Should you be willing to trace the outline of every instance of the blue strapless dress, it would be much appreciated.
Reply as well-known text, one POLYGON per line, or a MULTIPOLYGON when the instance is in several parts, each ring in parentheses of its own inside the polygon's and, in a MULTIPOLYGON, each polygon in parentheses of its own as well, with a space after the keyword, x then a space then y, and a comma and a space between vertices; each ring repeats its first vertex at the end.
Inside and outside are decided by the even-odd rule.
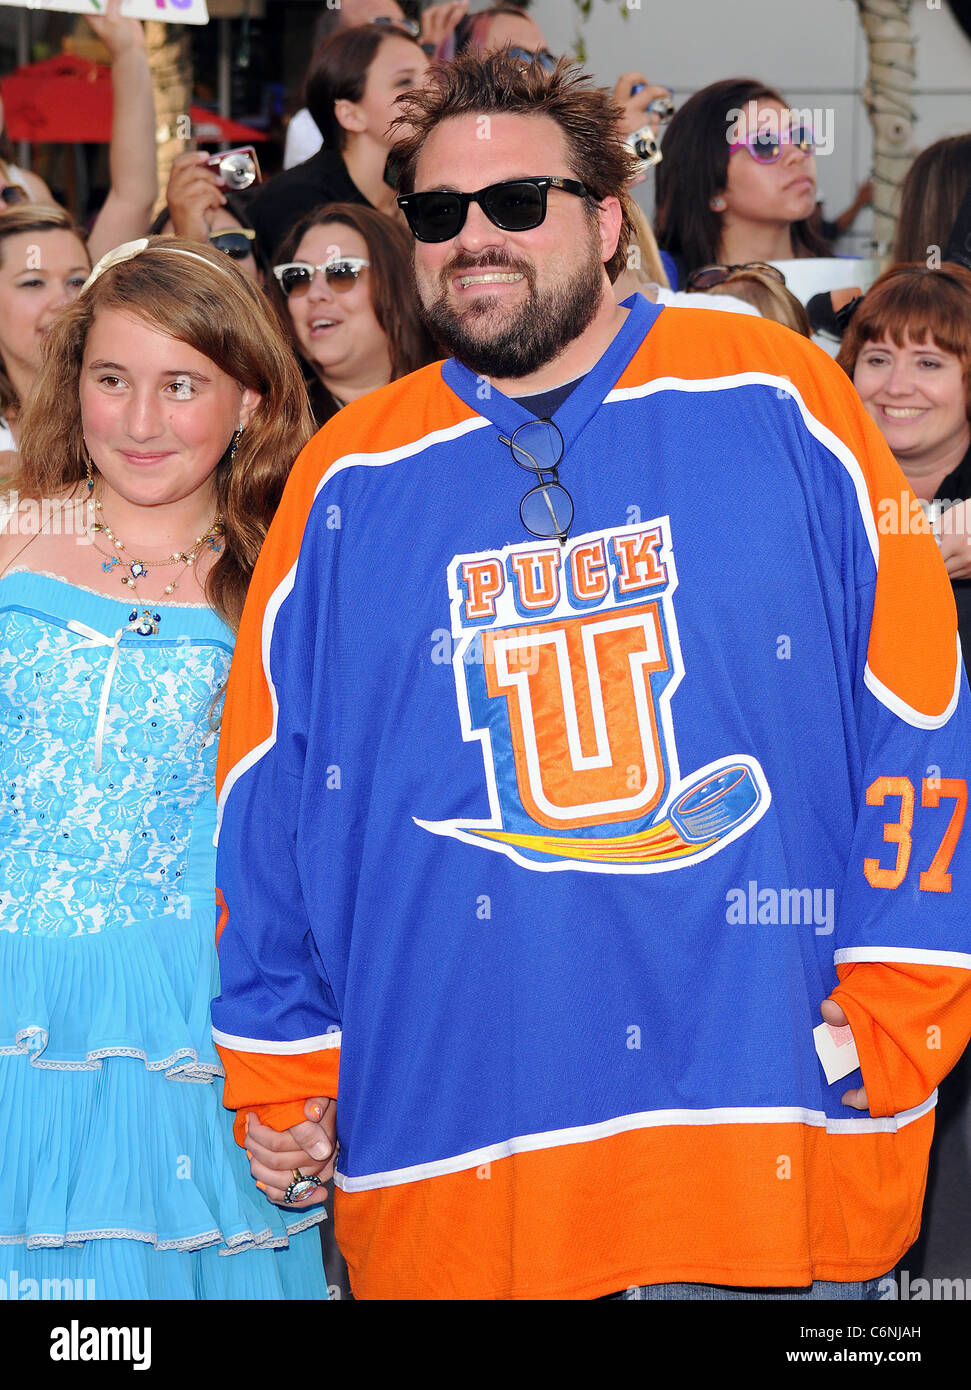
POLYGON ((214 852, 216 740, 211 727, 212 703, 228 674, 233 636, 215 614, 203 608, 163 606, 157 635, 139 635, 128 626, 132 606, 38 573, 13 572, 0 579, 0 1108, 4 1129, 0 1159, 0 1273, 8 1296, 146 1299, 323 1299, 328 1297, 317 1228, 324 1208, 290 1211, 269 1203, 256 1187, 221 1103, 221 1066, 211 1040, 209 1003, 219 991, 215 946, 214 852))

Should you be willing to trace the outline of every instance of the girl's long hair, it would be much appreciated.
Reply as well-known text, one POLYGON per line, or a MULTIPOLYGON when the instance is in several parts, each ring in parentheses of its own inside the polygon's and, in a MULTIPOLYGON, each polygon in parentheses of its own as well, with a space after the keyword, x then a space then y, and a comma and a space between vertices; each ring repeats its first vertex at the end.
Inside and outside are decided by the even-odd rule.
POLYGON ((259 392, 261 399, 231 461, 229 443, 214 472, 217 506, 225 526, 224 545, 205 582, 206 597, 213 609, 235 630, 238 625, 250 577, 291 466, 313 429, 299 368, 262 291, 235 268, 224 254, 200 243, 158 236, 141 253, 104 271, 56 321, 45 346, 45 362, 22 418, 20 471, 13 484, 25 497, 55 497, 80 484, 86 475, 79 392, 80 373, 88 334, 98 311, 122 311, 193 347, 243 387, 259 392))
POLYGON ((893 262, 925 262, 935 246, 941 251, 945 248, 961 203, 971 182, 971 132, 939 140, 921 152, 912 163, 900 187, 900 206, 893 252, 893 262))

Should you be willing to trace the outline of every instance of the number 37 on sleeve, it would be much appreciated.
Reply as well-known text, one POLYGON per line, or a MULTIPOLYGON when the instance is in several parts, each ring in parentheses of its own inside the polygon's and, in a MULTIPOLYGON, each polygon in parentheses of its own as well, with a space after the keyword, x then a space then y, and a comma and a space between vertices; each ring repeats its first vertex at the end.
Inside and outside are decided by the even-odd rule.
MULTIPOLYGON (((913 846, 912 836, 918 796, 913 782, 907 776, 881 776, 873 781, 866 791, 866 805, 882 808, 888 800, 899 800, 899 818, 884 822, 883 834, 884 842, 896 846, 896 862, 891 866, 885 866, 875 857, 865 858, 863 867, 866 879, 872 887, 894 889, 900 886, 908 872, 913 846)), ((920 870, 918 885, 920 890, 932 892, 951 892, 952 882, 949 866, 963 827, 968 798, 967 782, 962 778, 924 778, 920 787, 920 808, 939 808, 943 802, 953 802, 953 808, 942 838, 928 866, 920 870)))

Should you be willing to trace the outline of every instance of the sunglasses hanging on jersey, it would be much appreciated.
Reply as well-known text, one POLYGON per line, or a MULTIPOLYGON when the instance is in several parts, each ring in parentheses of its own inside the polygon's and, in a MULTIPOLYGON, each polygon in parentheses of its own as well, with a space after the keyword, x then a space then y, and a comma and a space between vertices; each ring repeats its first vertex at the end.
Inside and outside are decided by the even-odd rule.
POLYGON ((541 225, 546 217, 548 188, 555 188, 581 198, 590 198, 594 196, 585 185, 576 180, 551 176, 543 176, 504 181, 469 193, 440 190, 408 194, 397 198, 414 236, 422 242, 442 242, 454 238, 464 225, 470 203, 476 202, 495 226, 506 231, 526 231, 541 225))
POLYGON ((546 539, 558 539, 561 545, 565 544, 573 521, 574 509, 572 497, 559 481, 558 467, 564 453, 564 440, 558 428, 549 418, 526 421, 508 436, 499 434, 500 442, 508 446, 517 465, 536 475, 537 484, 526 493, 520 505, 520 515, 525 529, 535 536, 546 539))

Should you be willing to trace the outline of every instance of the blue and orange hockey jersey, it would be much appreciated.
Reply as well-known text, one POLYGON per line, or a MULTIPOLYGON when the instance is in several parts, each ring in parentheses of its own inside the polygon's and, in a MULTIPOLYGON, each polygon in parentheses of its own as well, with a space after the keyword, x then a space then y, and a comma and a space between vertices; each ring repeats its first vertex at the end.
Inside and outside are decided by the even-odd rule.
POLYGON ((299 457, 255 574, 233 662, 220 751, 221 994, 212 1007, 230 1106, 283 1130, 302 1120, 305 1097, 338 1096, 337 1232, 358 1298, 594 1298, 632 1285, 670 1280, 765 1286, 882 1276, 917 1235, 937 1086, 971 1033, 971 849, 965 822, 971 719, 948 577, 905 481, 847 379, 824 354, 774 323, 651 307, 637 299, 607 353, 555 413, 565 446, 559 474, 576 507, 568 542, 535 540, 522 527, 519 504, 532 482, 501 440, 531 416, 454 361, 429 367, 342 410, 299 457), (827 995, 841 1003, 855 1035, 870 1112, 842 1104, 861 1072, 828 1085, 812 1040, 827 995))

